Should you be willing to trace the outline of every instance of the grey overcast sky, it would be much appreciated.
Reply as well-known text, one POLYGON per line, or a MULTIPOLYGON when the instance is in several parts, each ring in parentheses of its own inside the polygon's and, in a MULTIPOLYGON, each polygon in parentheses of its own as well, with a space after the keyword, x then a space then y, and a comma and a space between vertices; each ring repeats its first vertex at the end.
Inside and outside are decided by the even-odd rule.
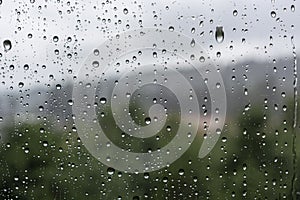
POLYGON ((108 4, 103 1, 90 0, 73 1, 35 0, 11 1, 3 0, 0 6, 0 23, 2 30, 0 34, 1 44, 8 39, 12 44, 11 50, 5 52, 3 44, 0 46, 1 58, 1 74, 2 78, 0 88, 5 90, 12 86, 17 89, 20 81, 24 82, 24 88, 29 88, 36 85, 55 82, 70 78, 78 73, 84 61, 92 51, 108 38, 124 31, 137 29, 141 27, 154 27, 167 29, 172 25, 175 30, 196 40, 215 60, 221 66, 233 60, 239 61, 247 59, 266 60, 271 58, 292 57, 291 35, 295 37, 295 44, 297 51, 300 44, 299 36, 300 32, 296 22, 300 19, 299 9, 300 5, 299 1, 291 0, 276 0, 234 1, 212 0, 208 1, 190 0, 167 0, 161 1, 155 0, 151 1, 145 0, 129 1, 112 1, 108 4), (224 41, 220 44, 215 41, 214 32, 217 26, 223 26, 225 37, 224 41), (29 70, 23 70, 24 63, 30 66, 29 70), (216 52, 221 52, 221 58, 216 58, 216 52), (56 42, 52 40, 56 35, 60 39, 56 42), (9 65, 15 65, 14 69, 9 69, 9 65), (195 28, 195 33, 191 32, 191 28, 195 28), (54 80, 48 77, 53 74, 54 80), (55 50, 59 50, 59 54, 55 54, 55 50), (204 26, 199 25, 202 20, 204 26), (271 11, 276 14, 271 15, 271 11), (209 48, 211 44, 214 48, 209 48), (232 13, 236 10, 237 14, 232 13), (228 48, 232 45, 233 49, 228 48), (128 13, 123 10, 127 9, 128 13))

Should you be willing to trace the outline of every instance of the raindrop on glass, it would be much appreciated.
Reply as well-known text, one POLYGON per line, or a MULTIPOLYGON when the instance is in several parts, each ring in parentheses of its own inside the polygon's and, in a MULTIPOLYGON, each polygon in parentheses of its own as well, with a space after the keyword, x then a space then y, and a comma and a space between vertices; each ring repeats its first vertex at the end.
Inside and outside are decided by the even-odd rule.
POLYGON ((190 44, 192 48, 193 47, 195 46, 195 40, 193 38, 190 44))
POLYGON ((107 100, 105 99, 107 98, 103 97, 100 99, 100 103, 103 104, 105 104, 107 100))
POLYGON ((215 38, 218 43, 222 43, 224 39, 224 33, 223 28, 221 25, 220 27, 216 27, 215 38))
POLYGON ((233 11, 233 16, 237 16, 238 15, 238 11, 236 10, 233 11))
POLYGON ((274 11, 271 12, 271 17, 274 18, 276 17, 276 12, 274 11))
POLYGON ((151 121, 150 117, 146 117, 148 118, 145 118, 145 122, 148 126, 151 122, 151 121))
POLYGON ((3 44, 4 48, 4 49, 6 52, 10 50, 11 50, 12 46, 12 44, 10 40, 4 40, 3 44))

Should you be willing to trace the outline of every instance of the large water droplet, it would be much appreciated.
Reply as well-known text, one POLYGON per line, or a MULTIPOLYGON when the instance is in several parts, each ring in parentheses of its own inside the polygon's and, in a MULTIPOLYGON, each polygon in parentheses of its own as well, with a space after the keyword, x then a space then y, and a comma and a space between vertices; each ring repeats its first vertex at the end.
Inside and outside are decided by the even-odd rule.
POLYGON ((218 43, 222 43, 224 39, 224 34, 223 27, 221 26, 217 27, 216 26, 215 38, 218 43))
POLYGON ((10 50, 11 50, 12 46, 11 41, 9 40, 4 40, 3 44, 4 48, 4 49, 6 52, 10 50))

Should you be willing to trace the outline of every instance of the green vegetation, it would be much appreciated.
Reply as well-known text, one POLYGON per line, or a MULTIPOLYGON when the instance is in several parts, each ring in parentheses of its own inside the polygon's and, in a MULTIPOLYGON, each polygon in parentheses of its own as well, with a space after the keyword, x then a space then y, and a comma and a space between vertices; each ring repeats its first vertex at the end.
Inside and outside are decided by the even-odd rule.
MULTIPOLYGON (((0 192, 1 199, 148 199, 199 199, 292 199, 293 161, 293 136, 291 104, 289 104, 286 112, 281 112, 280 117, 272 111, 265 110, 262 106, 253 107, 249 110, 244 112, 236 119, 231 119, 225 127, 220 140, 209 156, 203 159, 197 159, 198 151, 203 140, 197 138, 186 153, 169 167, 153 172, 142 174, 128 174, 117 171, 102 164, 89 154, 81 142, 74 128, 63 130, 52 128, 47 124, 22 124, 15 127, 9 127, 5 130, 7 137, 3 139, 3 143, 0 150, 1 187, 0 192)), ((115 139, 115 143, 136 142, 130 139, 122 141, 115 139)), ((299 174, 296 188, 300 191, 299 174)), ((110 130, 110 134, 116 134, 119 130, 110 130)), ((299 148, 299 138, 297 142, 298 150, 298 160, 300 155, 299 148)), ((164 140, 170 140, 162 137, 160 142, 164 145, 164 140)), ((154 143, 152 147, 158 147, 154 143)))

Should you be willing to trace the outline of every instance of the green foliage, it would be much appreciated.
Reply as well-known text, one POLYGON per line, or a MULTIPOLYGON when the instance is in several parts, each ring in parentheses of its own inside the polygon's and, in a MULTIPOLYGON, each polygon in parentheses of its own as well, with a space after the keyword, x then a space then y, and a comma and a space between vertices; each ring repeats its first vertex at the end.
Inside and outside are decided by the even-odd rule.
MULTIPOLYGON (((79 139, 75 129, 62 131, 45 124, 23 124, 5 129, 6 136, 0 149, 0 159, 1 180, 0 195, 2 199, 119 199, 145 199, 152 197, 156 199, 230 199, 234 198, 239 199, 291 199, 291 192, 294 169, 293 167, 292 124, 285 119, 291 119, 290 112, 283 113, 279 119, 274 118, 274 113, 258 107, 254 107, 243 113, 236 119, 230 119, 237 124, 227 124, 219 142, 210 154, 204 159, 196 158, 203 139, 203 132, 199 132, 196 138, 187 152, 169 167, 154 172, 142 174, 128 174, 114 170, 102 164, 89 154, 79 139)), ((108 113, 101 123, 108 124, 113 117, 108 113)), ((169 120, 170 126, 176 127, 177 118, 169 120)), ((125 137, 121 140, 114 137, 116 143, 128 142, 125 137)), ((159 141, 163 144, 170 140, 166 137, 162 137, 159 141)), ((117 134, 120 129, 110 129, 110 134, 117 134)), ((157 144, 147 143, 148 146, 157 147, 157 144)), ((136 143, 142 149, 143 143, 136 143)), ((299 189, 299 180, 296 185, 299 189)))

